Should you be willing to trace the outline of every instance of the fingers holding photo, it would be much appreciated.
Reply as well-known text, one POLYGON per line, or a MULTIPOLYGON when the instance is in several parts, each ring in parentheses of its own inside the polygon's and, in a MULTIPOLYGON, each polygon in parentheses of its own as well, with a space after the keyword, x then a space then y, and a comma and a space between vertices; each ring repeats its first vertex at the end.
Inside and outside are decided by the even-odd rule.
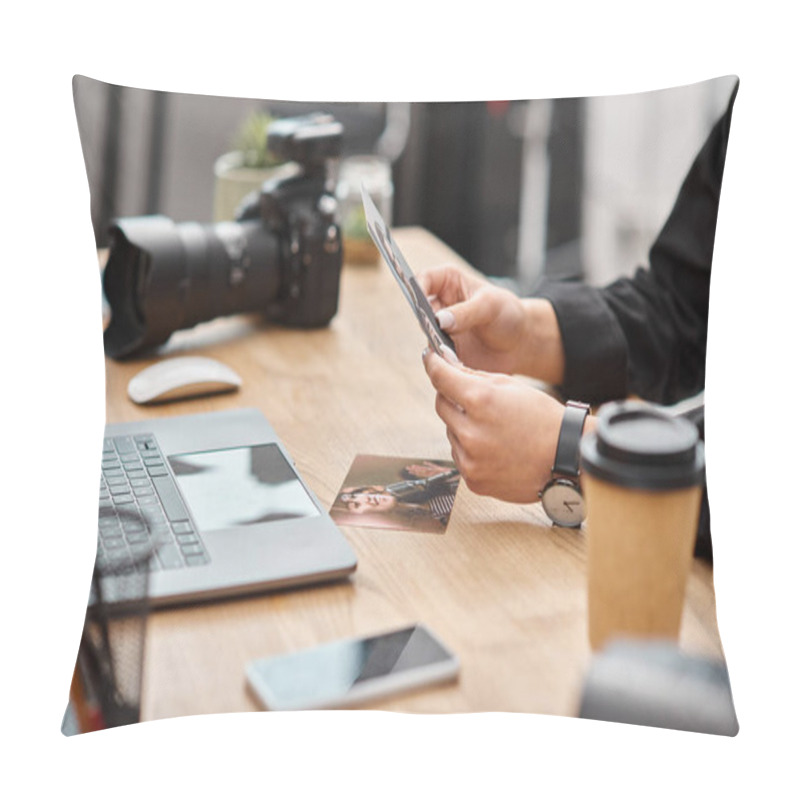
POLYGON ((494 285, 485 278, 476 276, 450 265, 443 265, 421 274, 418 279, 419 285, 428 298, 440 328, 453 339, 460 360, 471 367, 510 374, 515 371, 520 360, 520 350, 525 348, 524 339, 526 326, 525 307, 521 300, 511 291, 494 285))
POLYGON ((445 424, 454 460, 469 488, 474 492, 513 502, 536 502, 539 491, 548 479, 554 459, 563 406, 553 398, 521 381, 510 376, 486 373, 448 364, 433 352, 425 356, 426 371, 437 393, 435 404, 437 414, 445 424))
POLYGON ((452 264, 446 263, 420 273, 417 277, 418 283, 429 299, 435 310, 452 305, 468 298, 476 286, 480 284, 479 279, 472 277, 452 264))
POLYGON ((476 384, 472 381, 472 377, 479 374, 474 370, 461 363, 452 363, 433 352, 429 347, 423 353, 423 362, 430 381, 437 392, 452 404, 463 412, 465 408, 465 402, 469 397, 471 390, 475 390, 476 384))
POLYGON ((442 329, 450 333, 462 332, 489 321, 490 310, 484 307, 478 296, 489 284, 484 279, 473 276, 448 263, 422 273, 417 277, 418 283, 436 313, 437 319, 442 329))

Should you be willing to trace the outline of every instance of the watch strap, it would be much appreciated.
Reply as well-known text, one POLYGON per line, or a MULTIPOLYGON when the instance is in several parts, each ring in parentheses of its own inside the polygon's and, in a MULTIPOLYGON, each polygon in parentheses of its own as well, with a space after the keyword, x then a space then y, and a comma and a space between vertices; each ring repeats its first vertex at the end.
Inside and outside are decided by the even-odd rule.
POLYGON ((560 431, 553 469, 552 473, 573 477, 578 477, 580 469, 580 442, 586 418, 590 409, 590 405, 574 401, 567 401, 560 431))

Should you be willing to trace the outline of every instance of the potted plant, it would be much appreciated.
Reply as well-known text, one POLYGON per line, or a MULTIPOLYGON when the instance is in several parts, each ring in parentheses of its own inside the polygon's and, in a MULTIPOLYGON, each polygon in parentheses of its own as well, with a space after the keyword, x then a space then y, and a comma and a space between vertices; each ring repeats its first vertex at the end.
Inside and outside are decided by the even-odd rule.
POLYGON ((219 157, 215 163, 214 221, 234 220, 237 209, 244 197, 254 190, 258 190, 264 182, 291 168, 289 164, 275 159, 267 148, 267 129, 274 119, 269 113, 262 111, 255 111, 244 120, 233 141, 233 150, 219 157))

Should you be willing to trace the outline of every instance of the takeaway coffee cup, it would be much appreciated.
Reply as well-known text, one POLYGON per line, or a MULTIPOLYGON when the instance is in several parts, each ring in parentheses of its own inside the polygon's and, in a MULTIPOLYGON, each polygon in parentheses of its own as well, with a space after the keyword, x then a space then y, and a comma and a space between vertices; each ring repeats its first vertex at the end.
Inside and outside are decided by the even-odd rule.
POLYGON ((586 501, 588 540, 588 611, 590 644, 595 650, 617 636, 678 639, 687 580, 693 554, 704 476, 704 448, 694 424, 645 403, 627 401, 605 405, 598 411, 596 430, 584 437, 581 445, 582 483, 586 501))

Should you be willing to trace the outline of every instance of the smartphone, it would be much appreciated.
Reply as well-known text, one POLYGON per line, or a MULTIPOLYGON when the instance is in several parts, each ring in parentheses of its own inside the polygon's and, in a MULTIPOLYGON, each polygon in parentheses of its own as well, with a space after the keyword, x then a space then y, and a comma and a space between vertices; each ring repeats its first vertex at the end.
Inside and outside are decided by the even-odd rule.
POLYGON ((434 312, 408 264, 394 241, 386 224, 362 183, 362 198, 368 232, 401 288, 432 348, 441 356, 450 360, 457 357, 455 345, 452 339, 440 328, 434 312), (448 355, 446 349, 450 351, 448 355))
POLYGON ((245 667, 248 686, 262 705, 269 710, 305 710, 348 706, 423 686, 449 681, 457 677, 459 669, 458 658, 423 625, 416 625, 374 636, 341 640, 283 655, 252 661, 245 667))

